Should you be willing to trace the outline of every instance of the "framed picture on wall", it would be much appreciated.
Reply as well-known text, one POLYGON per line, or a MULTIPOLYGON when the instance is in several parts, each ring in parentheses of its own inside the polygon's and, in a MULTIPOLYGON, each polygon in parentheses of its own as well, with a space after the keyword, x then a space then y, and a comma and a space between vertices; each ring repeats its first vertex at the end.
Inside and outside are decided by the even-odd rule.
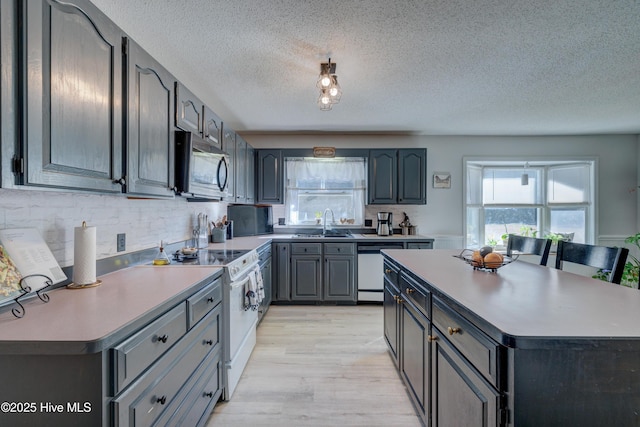
POLYGON ((451 174, 448 172, 434 172, 433 179, 433 188, 438 188, 449 189, 451 186, 451 174))

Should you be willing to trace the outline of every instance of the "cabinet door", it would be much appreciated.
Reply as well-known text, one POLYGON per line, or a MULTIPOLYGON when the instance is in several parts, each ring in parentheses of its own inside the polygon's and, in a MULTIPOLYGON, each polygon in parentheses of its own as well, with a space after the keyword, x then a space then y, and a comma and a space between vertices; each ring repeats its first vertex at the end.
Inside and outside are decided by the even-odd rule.
POLYGON ((291 256, 291 301, 318 301, 322 299, 321 284, 321 256, 291 256))
POLYGON ((397 201, 397 150, 370 150, 369 159, 369 178, 368 182, 369 204, 395 204, 397 201))
POLYGON ((24 137, 25 169, 19 179, 20 184, 90 190, 113 193, 121 193, 122 158, 122 32, 88 1, 52 2, 43 0, 23 1, 24 27, 25 34, 22 88, 25 103, 24 137))
POLYGON ((240 135, 236 134, 236 143, 233 164, 234 162, 235 178, 235 203, 246 203, 247 170, 246 166, 247 144, 245 140, 240 135))
POLYGON ((126 63, 127 110, 126 179, 126 192, 132 194, 157 196, 170 198, 174 197, 174 133, 172 119, 174 115, 174 90, 175 80, 172 75, 132 40, 125 39, 126 63))
POLYGON ((399 149, 398 153, 398 198, 397 203, 402 204, 426 204, 426 149, 399 149))
POLYGON ((323 299, 326 301, 331 301, 356 302, 355 276, 355 257, 351 256, 325 256, 324 263, 323 299))
POLYGON ((395 363, 396 367, 399 367, 398 350, 399 352, 399 305, 397 301, 400 293, 399 289, 385 277, 384 280, 384 299, 383 303, 384 321, 384 336, 390 351, 391 356, 395 363))
POLYGON ((428 418, 429 410, 429 331, 429 322, 425 316, 408 302, 402 301, 401 308, 402 312, 401 331, 400 367, 403 379, 407 385, 411 397, 420 415, 425 423, 428 418))
POLYGON ((459 354, 435 326, 432 328, 431 361, 431 373, 432 377, 431 398, 432 425, 440 427, 475 426, 481 427, 501 425, 500 414, 500 394, 480 376, 459 354))
POLYGON ((290 245, 287 243, 275 243, 273 256, 275 257, 275 270, 272 277, 274 278, 275 282, 273 285, 273 290, 274 292, 273 299, 277 301, 291 301, 290 280, 290 245))
POLYGON ((231 202, 235 202, 236 186, 235 181, 236 159, 236 133, 230 129, 225 129, 223 126, 223 132, 222 149, 228 154, 229 158, 227 177, 227 192, 230 196, 224 199, 231 202))
POLYGON ((175 126, 185 131, 191 132, 202 136, 203 113, 203 104, 193 93, 180 83, 176 81, 175 90, 175 97, 176 101, 175 108, 175 126))
POLYGON ((272 261, 270 257, 267 262, 262 266, 261 271, 262 276, 263 280, 263 284, 264 292, 265 296, 260 305, 259 309, 259 317, 261 317, 267 312, 268 308, 272 301, 272 261))
POLYGON ((247 144, 246 163, 247 178, 246 183, 246 202, 249 204, 254 204, 256 200, 255 181, 255 169, 256 165, 255 158, 255 149, 251 145, 247 144))
POLYGON ((220 117, 207 106, 203 106, 203 137, 211 144, 220 150, 222 147, 222 143, 221 139, 222 135, 222 121, 220 117))
POLYGON ((283 162, 281 150, 258 150, 257 159, 257 203, 264 203, 283 204, 283 162))

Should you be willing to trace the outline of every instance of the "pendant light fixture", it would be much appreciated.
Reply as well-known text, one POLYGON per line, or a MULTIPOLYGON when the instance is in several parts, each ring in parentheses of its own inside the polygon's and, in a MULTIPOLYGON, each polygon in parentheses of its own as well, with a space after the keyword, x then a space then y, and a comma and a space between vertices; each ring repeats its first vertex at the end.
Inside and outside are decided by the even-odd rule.
POLYGON ((335 74, 336 68, 336 64, 331 62, 331 58, 329 58, 327 63, 321 63, 320 66, 321 70, 316 85, 316 87, 321 91, 317 102, 322 111, 326 111, 331 110, 332 106, 340 101, 342 94, 342 90, 338 82, 337 75, 335 74))
POLYGON ((525 163, 522 175, 521 176, 521 184, 522 186, 526 186, 528 185, 529 177, 528 172, 527 174, 528 162, 525 162, 525 163))

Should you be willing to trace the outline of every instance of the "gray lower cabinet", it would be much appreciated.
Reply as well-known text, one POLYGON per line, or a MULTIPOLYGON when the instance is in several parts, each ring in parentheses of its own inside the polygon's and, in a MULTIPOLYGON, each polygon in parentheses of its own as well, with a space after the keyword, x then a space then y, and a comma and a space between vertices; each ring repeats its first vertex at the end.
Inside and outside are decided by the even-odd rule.
POLYGON ((175 78, 137 44, 126 37, 124 41, 126 78, 126 103, 127 108, 126 133, 126 170, 125 174, 126 192, 133 195, 152 196, 167 198, 174 198, 174 152, 175 148, 174 137, 175 133, 172 124, 174 113, 174 94, 175 78))
POLYGON ((278 290, 277 301, 316 302, 331 302, 356 303, 356 270, 355 243, 302 243, 280 244, 276 243, 276 251, 278 252, 277 271, 274 276, 278 281, 278 290), (291 253, 287 263, 285 251, 290 248, 291 253), (289 284, 280 282, 289 279, 289 284))
POLYGON ((291 301, 322 301, 322 243, 291 243, 291 301))
POLYGON ((192 296, 128 338, 112 350, 113 365, 111 369, 114 387, 112 405, 114 426, 191 425, 204 425, 211 410, 222 393, 220 375, 222 332, 221 278, 219 277, 192 296))
POLYGON ((500 417, 505 414, 501 409, 501 398, 499 393, 465 360, 451 343, 446 338, 447 334, 434 327, 431 334, 431 355, 432 389, 431 413, 433 426, 500 426, 506 424, 506 419, 500 417))
POLYGON ((405 271, 398 265, 385 258, 384 263, 385 290, 384 295, 384 335, 391 355, 400 373, 416 411, 425 425, 438 426, 501 426, 507 424, 506 400, 500 392, 501 382, 499 367, 502 359, 500 346, 438 297, 433 295, 426 285, 405 271))
POLYGON ((324 243, 324 250, 323 292, 323 301, 350 302, 355 303, 357 295, 356 286, 356 271, 355 244, 351 243, 324 243))
POLYGON ((272 276, 275 281, 272 288, 272 297, 273 301, 291 301, 290 274, 290 243, 274 243, 272 256, 275 268, 272 276))
POLYGON ((398 302, 400 292, 396 284, 390 281, 388 277, 384 277, 384 284, 383 314, 384 318, 384 337, 389 349, 390 354, 397 368, 399 368, 399 360, 398 356, 400 347, 400 337, 399 333, 400 319, 400 306, 398 302))
POLYGON ((272 245, 268 244, 258 248, 259 264, 262 276, 264 292, 265 296, 258 309, 258 318, 260 322, 268 310, 273 298, 273 291, 272 287, 273 279, 272 277, 273 273, 272 262, 273 264, 272 245))
POLYGON ((122 149, 122 119, 123 115, 122 90, 122 38, 125 34, 89 1, 73 0, 62 2, 42 0, 21 1, 22 30, 24 35, 21 45, 23 61, 19 65, 22 86, 20 95, 24 98, 22 142, 24 158, 15 161, 19 184, 118 193, 122 191, 120 180, 123 174, 122 149))

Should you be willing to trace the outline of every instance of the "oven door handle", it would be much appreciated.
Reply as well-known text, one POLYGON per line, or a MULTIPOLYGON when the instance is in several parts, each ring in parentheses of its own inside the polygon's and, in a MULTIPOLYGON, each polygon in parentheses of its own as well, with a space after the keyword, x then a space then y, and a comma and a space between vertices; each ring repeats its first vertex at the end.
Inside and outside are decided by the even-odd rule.
MULTIPOLYGON (((248 273, 247 275, 244 279, 237 281, 231 283, 231 288, 233 289, 242 286, 244 287, 246 283, 250 280, 248 273)), ((251 270, 250 274, 253 274, 253 270, 251 270)))

